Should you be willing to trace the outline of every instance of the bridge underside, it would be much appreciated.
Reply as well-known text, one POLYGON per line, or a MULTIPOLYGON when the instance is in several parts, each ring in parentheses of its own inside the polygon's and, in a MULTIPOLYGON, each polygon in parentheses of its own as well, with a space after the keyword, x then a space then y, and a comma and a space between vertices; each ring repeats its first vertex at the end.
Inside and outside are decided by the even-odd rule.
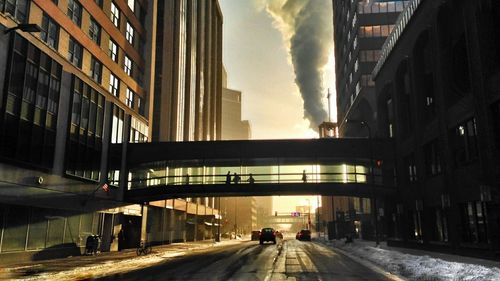
POLYGON ((126 191, 125 196, 126 201, 134 203, 140 203, 167 199, 191 197, 216 197, 249 196, 302 195, 347 196, 364 197, 366 198, 374 196, 379 197, 384 197, 392 195, 395 192, 394 188, 382 186, 371 186, 366 184, 354 183, 271 183, 267 184, 242 184, 234 185, 221 184, 199 185, 173 185, 157 186, 153 188, 134 189, 126 191))

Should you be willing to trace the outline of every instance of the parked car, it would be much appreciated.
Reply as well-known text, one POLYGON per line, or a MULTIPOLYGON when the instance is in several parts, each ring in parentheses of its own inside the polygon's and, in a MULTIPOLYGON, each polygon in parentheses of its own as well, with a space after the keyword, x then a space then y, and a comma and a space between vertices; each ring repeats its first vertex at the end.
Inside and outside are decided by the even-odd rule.
POLYGON ((304 229, 297 233, 296 238, 297 240, 304 241, 311 241, 311 231, 306 229, 304 229))
POLYGON ((258 230, 254 231, 252 231, 251 235, 251 239, 252 241, 256 241, 260 239, 260 231, 258 230))
POLYGON ((261 245, 262 244, 265 242, 273 242, 273 244, 276 244, 276 237, 275 230, 272 228, 264 228, 260 231, 260 235, 259 240, 261 245))

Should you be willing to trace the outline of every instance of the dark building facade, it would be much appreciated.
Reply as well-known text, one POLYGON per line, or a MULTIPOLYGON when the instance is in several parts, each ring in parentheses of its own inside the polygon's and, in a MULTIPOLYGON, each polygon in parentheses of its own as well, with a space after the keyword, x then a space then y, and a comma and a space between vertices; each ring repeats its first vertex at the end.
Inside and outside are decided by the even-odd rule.
MULTIPOLYGON (((126 240, 119 248, 136 247, 142 238, 154 243, 166 243, 211 237, 211 230, 192 228, 196 214, 215 216, 214 200, 206 199, 201 202, 187 202, 181 199, 156 202, 148 206, 131 205, 123 201, 123 195, 128 186, 128 176, 121 167, 110 167, 110 158, 121 156, 115 152, 122 143, 151 141, 155 82, 158 77, 155 73, 158 4, 165 1, 132 0, 53 0, 8 0, 0 3, 0 59, 0 259, 38 259, 79 254, 84 247, 86 238, 93 233, 102 237, 102 251, 118 250, 118 232, 124 229, 126 240), (15 27, 20 23, 37 24, 41 29, 40 34, 14 30, 4 33, 7 28, 15 27), (109 191, 105 191, 104 184, 109 185, 109 191)), ((220 63, 214 56, 207 67, 215 74, 220 63)), ((216 133, 215 117, 205 122, 216 133)), ((220 84, 209 82, 213 92, 220 92, 220 84)), ((217 1, 210 1, 212 7, 218 7, 217 1)), ((216 103, 210 98, 207 103, 216 103)))
MULTIPOLYGON (((394 23, 409 1, 385 1, 377 0, 373 1, 361 0, 332 0, 333 10, 334 40, 336 72, 337 122, 334 130, 339 137, 377 137, 371 132, 375 128, 377 113, 375 94, 375 84, 372 78, 372 72, 381 54, 381 47, 394 27, 394 23), (361 121, 367 125, 359 125, 361 121), (347 122, 351 119, 355 122, 347 122)), ((351 233, 366 239, 374 239, 374 222, 372 206, 376 206, 367 198, 338 197, 340 198, 323 197, 323 225, 328 226, 328 232, 331 238, 339 238, 351 233)))
POLYGON ((465 1, 431 1, 415 0, 401 15, 394 30, 384 44, 381 58, 374 71, 377 94, 378 118, 377 134, 383 137, 393 137, 396 143, 395 154, 397 164, 398 192, 396 199, 386 210, 388 226, 389 244, 432 249, 464 254, 497 257, 500 249, 500 199, 499 195, 500 181, 499 167, 500 139, 500 57, 498 51, 500 44, 500 2, 491 0, 465 1))

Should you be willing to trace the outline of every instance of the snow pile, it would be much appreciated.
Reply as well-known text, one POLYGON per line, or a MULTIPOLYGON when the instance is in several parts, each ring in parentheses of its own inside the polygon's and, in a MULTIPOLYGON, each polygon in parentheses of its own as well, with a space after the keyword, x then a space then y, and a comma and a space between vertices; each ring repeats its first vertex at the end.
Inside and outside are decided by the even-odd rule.
POLYGON ((46 272, 30 277, 23 279, 24 280, 80 280, 97 278, 110 275, 123 273, 141 269, 147 266, 151 266, 165 261, 176 256, 184 254, 180 252, 175 252, 173 253, 169 253, 153 254, 145 256, 135 257, 130 259, 118 261, 106 261, 100 264, 95 264, 78 268, 75 268, 71 270, 59 272, 46 272))
POLYGON ((412 280, 434 280, 432 281, 459 280, 475 281, 484 280, 500 280, 500 268, 494 267, 488 267, 479 265, 455 262, 451 262, 425 255, 424 256, 412 255, 365 245, 360 245, 355 242, 350 244, 340 244, 332 245, 359 258, 367 260, 378 265, 387 271, 412 280))

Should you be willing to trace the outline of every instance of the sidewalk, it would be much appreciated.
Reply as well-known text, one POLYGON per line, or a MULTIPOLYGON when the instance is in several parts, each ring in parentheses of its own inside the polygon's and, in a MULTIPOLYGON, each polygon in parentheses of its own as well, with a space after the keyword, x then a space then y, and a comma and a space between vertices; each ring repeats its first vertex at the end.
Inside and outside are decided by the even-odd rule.
POLYGON ((386 242, 382 242, 377 248, 374 241, 355 240, 354 243, 346 244, 344 240, 329 241, 324 239, 318 239, 317 241, 334 248, 349 256, 362 262, 368 262, 390 273, 405 279, 416 280, 500 280, 500 262, 448 254, 444 254, 435 252, 387 246, 386 242))
POLYGON ((212 240, 204 240, 206 241, 178 243, 164 245, 154 246, 151 254, 144 256, 137 256, 136 249, 127 249, 120 252, 105 252, 95 256, 77 256, 60 259, 47 260, 30 262, 4 264, 0 265, 0 280, 12 279, 35 280, 62 280, 89 279, 100 276, 119 273, 140 268, 164 261, 171 258, 184 255, 190 252, 199 251, 215 247, 234 245, 246 241, 244 240, 223 240, 219 243, 212 240))

